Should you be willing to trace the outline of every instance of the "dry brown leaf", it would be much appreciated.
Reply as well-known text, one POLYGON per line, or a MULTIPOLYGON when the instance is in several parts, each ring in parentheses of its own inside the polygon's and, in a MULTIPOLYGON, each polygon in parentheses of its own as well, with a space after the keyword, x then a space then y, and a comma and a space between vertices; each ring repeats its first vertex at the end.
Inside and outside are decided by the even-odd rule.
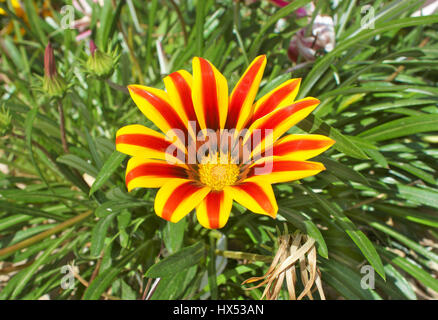
POLYGON ((261 282, 253 287, 245 288, 245 290, 253 290, 265 285, 261 299, 273 300, 277 300, 280 295, 283 283, 286 283, 288 295, 290 300, 300 300, 306 296, 313 301, 312 289, 315 285, 321 299, 325 300, 325 296, 323 291, 320 271, 317 267, 317 258, 316 253, 315 240, 307 236, 297 232, 295 235, 283 235, 278 238, 279 243, 279 247, 267 272, 262 277, 252 277, 244 281, 241 285, 261 281, 261 282), (297 298, 296 286, 298 281, 297 274, 297 266, 299 269, 301 282, 304 288, 297 298))

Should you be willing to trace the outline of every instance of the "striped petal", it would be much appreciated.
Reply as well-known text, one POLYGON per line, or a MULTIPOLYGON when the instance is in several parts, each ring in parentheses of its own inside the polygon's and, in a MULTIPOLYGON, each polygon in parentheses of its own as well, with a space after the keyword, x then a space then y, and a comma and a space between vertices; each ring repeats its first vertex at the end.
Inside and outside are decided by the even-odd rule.
POLYGON ((161 187, 157 193, 154 204, 155 211, 158 216, 164 219, 175 223, 182 219, 186 215, 199 205, 199 204, 207 195, 212 190, 208 187, 198 185, 193 180, 179 179, 171 180, 161 187))
POLYGON ((249 119, 248 119, 252 113, 253 103, 257 93, 263 74, 266 64, 266 55, 261 55, 256 58, 247 69, 236 85, 231 94, 230 99, 229 111, 225 128, 241 130, 249 119))
POLYGON ((332 146, 335 142, 335 141, 326 136, 314 134, 315 135, 301 134, 294 134, 292 135, 288 135, 275 142, 272 149, 266 152, 277 158, 280 157, 283 159, 298 161, 306 160, 314 157, 322 153, 332 146))
POLYGON ((181 130, 186 134, 187 128, 186 130, 187 119, 185 119, 183 114, 179 114, 177 110, 173 107, 168 95, 165 91, 140 85, 130 85, 128 88, 132 98, 138 107, 146 117, 154 123, 164 134, 168 134, 172 130, 176 129, 181 130))
POLYGON ((128 161, 125 179, 125 183, 129 192, 135 188, 157 188, 162 186, 166 183, 177 178, 182 179, 186 179, 188 178, 186 165, 180 165, 170 164, 165 161, 159 160, 144 159, 142 156, 136 156, 138 157, 133 157, 128 161))
POLYGON ((255 164, 251 166, 246 178, 243 182, 258 182, 279 183, 292 181, 315 175, 326 169, 323 164, 318 162, 302 161, 292 161, 269 157, 264 159, 263 161, 259 161, 255 164))
POLYGON ((197 119, 192 99, 192 86, 193 80, 192 75, 188 72, 184 70, 180 70, 172 73, 163 80, 168 94, 173 106, 179 115, 180 114, 187 121, 192 121, 197 122, 197 119))
POLYGON ((288 80, 265 95, 257 101, 254 107, 254 112, 252 118, 252 122, 279 108, 292 104, 299 90, 301 78, 288 80))
POLYGON ((228 106, 228 89, 227 82, 223 75, 208 61, 202 58, 196 57, 192 60, 193 72, 192 98, 197 118, 201 129, 210 129, 215 131, 224 127, 227 116, 228 106))
POLYGON ((118 130, 116 134, 116 150, 123 153, 133 156, 140 156, 144 158, 167 160, 178 162, 183 162, 185 159, 186 150, 182 147, 178 148, 172 141, 166 140, 166 137, 158 132, 142 125, 128 125, 118 130))
POLYGON ((307 98, 297 101, 290 105, 277 109, 263 117, 255 121, 250 127, 242 142, 248 146, 249 142, 252 146, 252 155, 254 157, 261 153, 262 151, 271 147, 275 141, 294 125, 306 117, 316 108, 320 101, 315 98, 307 98))
POLYGON ((221 191, 214 191, 212 190, 201 202, 196 209, 197 218, 200 224, 204 227, 210 229, 218 229, 224 227, 228 220, 231 211, 233 199, 228 193, 223 190, 221 191))
POLYGON ((224 191, 232 195, 233 199, 237 202, 251 211, 255 213, 268 215, 275 218, 278 210, 278 206, 275 197, 271 184, 269 183, 258 181, 248 181, 250 182, 245 182, 239 185, 225 187, 224 191))

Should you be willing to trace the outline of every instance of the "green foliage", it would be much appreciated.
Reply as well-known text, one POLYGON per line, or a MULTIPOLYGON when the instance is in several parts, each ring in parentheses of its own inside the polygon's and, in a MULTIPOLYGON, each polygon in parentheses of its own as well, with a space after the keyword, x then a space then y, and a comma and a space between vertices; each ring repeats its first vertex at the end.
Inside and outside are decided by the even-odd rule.
MULTIPOLYGON (((336 8, 328 1, 321 1, 318 10, 335 18, 336 46, 331 52, 320 55, 315 61, 295 65, 286 57, 290 38, 308 22, 294 17, 294 11, 310 1, 300 0, 280 9, 266 0, 245 6, 244 1, 183 0, 105 1, 103 8, 91 1, 90 27, 93 39, 102 52, 118 52, 106 79, 90 76, 79 63, 89 58, 88 41, 75 41, 76 30, 61 28, 63 2, 51 1, 51 19, 44 19, 30 0, 22 2, 27 20, 17 15, 0 1, 9 16, 0 16, 1 21, 11 22, 11 33, 0 38, 0 130, 4 135, 0 140, 0 276, 0 299, 37 299, 47 294, 52 299, 177 299, 259 299, 264 288, 246 292, 241 284, 246 278, 264 275, 275 252, 279 230, 300 230, 316 240, 321 277, 328 299, 421 299, 427 296, 437 298, 438 286, 438 211, 438 111, 437 16, 409 17, 421 5, 417 0, 369 1, 340 1, 336 8), (227 78, 231 90, 252 59, 260 54, 267 54, 268 62, 258 97, 287 79, 300 77, 304 79, 298 97, 314 96, 322 102, 313 114, 291 129, 291 133, 315 133, 331 136, 337 144, 314 160, 323 162, 327 170, 314 177, 274 187, 280 210, 277 219, 251 213, 238 205, 234 205, 228 225, 214 232, 200 227, 193 212, 176 225, 156 217, 153 206, 155 189, 138 189, 128 194, 124 182, 127 157, 115 151, 115 132, 124 125, 139 123, 154 127, 135 106, 125 88, 129 83, 161 88, 163 75, 182 68, 191 71, 191 57, 198 55, 210 60, 227 78), (33 79, 44 75, 44 49, 49 38, 53 45, 58 73, 69 81, 65 96, 54 100, 43 95, 33 79), (361 29, 361 4, 375 4, 374 29, 361 29), (375 288, 363 289, 361 267, 366 264, 376 271, 375 288), (77 277, 72 288, 61 287, 65 265, 74 265, 77 277), (66 150, 61 139, 59 103, 64 109, 66 150), (223 251, 236 251, 235 258, 252 254, 253 260, 223 258, 223 251), (278 19, 285 19, 282 32, 275 31, 278 19)), ((75 19, 84 15, 75 9, 75 19)), ((281 297, 288 297, 285 287, 281 297)))

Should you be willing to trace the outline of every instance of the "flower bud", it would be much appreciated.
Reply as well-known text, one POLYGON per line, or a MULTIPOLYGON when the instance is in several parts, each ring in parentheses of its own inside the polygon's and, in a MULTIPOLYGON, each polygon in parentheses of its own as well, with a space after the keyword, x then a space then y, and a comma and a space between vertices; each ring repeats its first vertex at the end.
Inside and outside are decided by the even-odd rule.
POLYGON ((86 63, 86 67, 89 73, 99 78, 105 79, 111 76, 114 70, 115 65, 119 59, 114 52, 108 54, 99 50, 96 46, 93 40, 90 40, 90 50, 91 54, 86 63))
POLYGON ((58 73, 56 67, 54 56, 54 52, 53 48, 49 42, 45 49, 44 64, 44 70, 43 89, 45 93, 51 97, 55 97, 62 98, 64 95, 67 88, 67 85, 65 81, 58 73))

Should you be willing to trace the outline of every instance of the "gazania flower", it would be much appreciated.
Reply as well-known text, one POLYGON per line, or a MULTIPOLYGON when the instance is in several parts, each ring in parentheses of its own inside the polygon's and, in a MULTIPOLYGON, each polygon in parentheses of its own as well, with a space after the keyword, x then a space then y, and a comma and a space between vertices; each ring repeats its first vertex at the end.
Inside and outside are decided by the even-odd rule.
POLYGON ((197 57, 193 58, 193 75, 183 70, 175 72, 164 78, 166 91, 139 85, 128 86, 132 98, 143 114, 157 126, 164 134, 141 125, 128 125, 117 132, 116 147, 118 151, 132 156, 127 165, 126 180, 128 191, 138 188, 160 188, 157 193, 154 206, 157 215, 171 222, 177 222, 194 209, 201 225, 210 229, 221 228, 227 223, 234 200, 253 212, 275 218, 278 210, 272 184, 291 181, 314 175, 325 169, 322 163, 306 161, 328 149, 335 141, 320 135, 283 135, 293 126, 312 112, 319 103, 318 99, 310 97, 295 101, 301 79, 290 79, 254 102, 266 63, 266 58, 263 54, 252 62, 229 95, 227 82, 223 75, 207 60, 197 57))

